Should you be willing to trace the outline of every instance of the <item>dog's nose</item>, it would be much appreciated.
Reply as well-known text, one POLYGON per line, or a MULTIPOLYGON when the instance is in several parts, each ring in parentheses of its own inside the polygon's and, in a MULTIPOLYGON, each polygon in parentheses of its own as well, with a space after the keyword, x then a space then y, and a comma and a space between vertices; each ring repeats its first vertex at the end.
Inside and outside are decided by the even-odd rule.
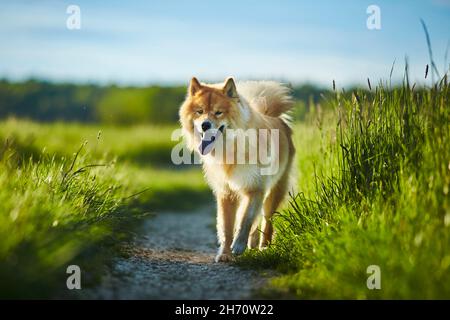
POLYGON ((202 130, 205 132, 211 128, 211 123, 208 121, 204 121, 201 125, 202 130))

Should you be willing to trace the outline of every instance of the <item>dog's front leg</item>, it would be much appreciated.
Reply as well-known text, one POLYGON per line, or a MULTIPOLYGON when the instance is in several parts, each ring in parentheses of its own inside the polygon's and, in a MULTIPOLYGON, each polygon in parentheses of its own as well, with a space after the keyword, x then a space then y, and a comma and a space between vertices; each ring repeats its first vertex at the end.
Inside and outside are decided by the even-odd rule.
POLYGON ((215 262, 225 262, 230 261, 232 257, 231 252, 231 246, 233 238, 233 233, 236 213, 237 205, 237 200, 235 195, 229 192, 224 193, 219 193, 217 196, 217 229, 219 244, 220 246, 217 254, 215 258, 215 262))
POLYGON ((263 196, 263 191, 256 191, 254 192, 249 192, 244 195, 239 210, 239 216, 240 220, 237 224, 235 236, 231 247, 232 249, 232 253, 238 255, 243 253, 246 248, 249 236, 250 230, 257 216, 262 210, 263 196))

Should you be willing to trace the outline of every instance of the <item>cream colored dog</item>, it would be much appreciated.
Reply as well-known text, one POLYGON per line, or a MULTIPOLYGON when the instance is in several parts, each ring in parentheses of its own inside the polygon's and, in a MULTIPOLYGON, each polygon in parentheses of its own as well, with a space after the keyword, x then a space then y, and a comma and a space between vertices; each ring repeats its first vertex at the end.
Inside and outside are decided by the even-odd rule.
POLYGON ((273 231, 271 217, 287 194, 290 187, 291 170, 295 152, 291 136, 292 132, 286 114, 292 107, 292 100, 289 94, 289 89, 281 84, 270 81, 250 81, 235 84, 233 78, 228 78, 224 84, 202 84, 194 77, 190 83, 187 96, 179 111, 184 136, 190 149, 200 153, 206 178, 217 198, 217 231, 220 246, 215 261, 230 261, 232 254, 239 255, 247 248, 265 247, 271 242, 273 231), (264 155, 263 149, 269 149, 270 157, 264 155), (263 219, 259 230, 260 215, 263 219))

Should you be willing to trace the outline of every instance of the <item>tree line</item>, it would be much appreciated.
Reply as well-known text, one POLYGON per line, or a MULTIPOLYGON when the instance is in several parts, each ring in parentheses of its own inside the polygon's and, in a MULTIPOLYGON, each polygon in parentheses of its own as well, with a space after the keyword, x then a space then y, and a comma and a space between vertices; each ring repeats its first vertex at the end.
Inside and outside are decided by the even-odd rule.
MULTIPOLYGON (((186 94, 186 86, 169 86, 121 87, 114 85, 103 86, 91 84, 55 83, 37 80, 29 80, 21 82, 13 82, 6 80, 0 80, 0 118, 16 117, 45 122, 58 121, 97 122, 124 125, 143 123, 163 124, 176 122, 178 118, 178 109, 186 94)), ((299 119, 303 117, 311 103, 317 103, 326 90, 308 84, 293 88, 293 95, 297 102, 293 117, 299 119)))

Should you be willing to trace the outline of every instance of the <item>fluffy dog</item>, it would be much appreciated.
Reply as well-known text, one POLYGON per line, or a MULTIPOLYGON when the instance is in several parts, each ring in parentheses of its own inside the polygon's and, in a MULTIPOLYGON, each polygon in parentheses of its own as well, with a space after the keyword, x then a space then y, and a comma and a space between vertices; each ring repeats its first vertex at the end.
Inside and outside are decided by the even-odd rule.
POLYGON ((180 109, 179 114, 184 136, 190 149, 199 153, 202 160, 205 176, 216 197, 217 203, 217 233, 220 247, 214 261, 223 262, 231 260, 234 255, 242 254, 247 247, 264 249, 271 241, 273 233, 271 218, 287 194, 290 187, 291 175, 295 150, 292 140, 292 133, 286 113, 292 108, 293 103, 287 87, 279 83, 271 81, 250 81, 237 83, 231 78, 220 84, 201 84, 196 78, 192 78, 186 98, 180 109), (262 149, 270 149, 270 157, 264 156, 262 149))

